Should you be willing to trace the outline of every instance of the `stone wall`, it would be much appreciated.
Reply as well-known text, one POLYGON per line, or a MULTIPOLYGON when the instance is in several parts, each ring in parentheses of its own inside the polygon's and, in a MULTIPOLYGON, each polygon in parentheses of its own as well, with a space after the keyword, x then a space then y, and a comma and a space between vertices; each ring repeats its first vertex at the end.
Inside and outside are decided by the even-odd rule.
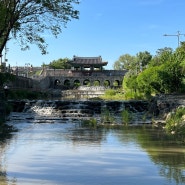
POLYGON ((8 83, 9 87, 12 88, 24 88, 22 89, 28 88, 32 88, 33 86, 33 80, 32 79, 20 76, 16 76, 15 74, 14 79, 14 80, 8 83))
POLYGON ((159 95, 154 97, 149 103, 149 113, 156 117, 160 118, 165 120, 168 114, 180 106, 185 106, 185 95, 183 94, 169 94, 167 95, 159 95))

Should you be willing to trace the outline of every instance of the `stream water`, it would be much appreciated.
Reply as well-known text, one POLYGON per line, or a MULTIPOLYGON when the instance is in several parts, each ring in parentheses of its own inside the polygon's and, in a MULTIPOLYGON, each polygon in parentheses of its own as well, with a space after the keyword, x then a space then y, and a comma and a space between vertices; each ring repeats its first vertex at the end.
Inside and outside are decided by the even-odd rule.
POLYGON ((24 119, 25 113, 13 113, 14 119, 10 119, 7 123, 13 126, 19 130, 11 134, 8 138, 4 139, 0 142, 0 185, 30 185, 34 184, 43 185, 134 185, 138 184, 147 185, 180 185, 185 183, 185 150, 184 145, 176 143, 166 137, 157 129, 149 126, 129 127, 124 127, 121 129, 108 129, 106 128, 92 129, 81 127, 78 120, 55 120, 42 122, 36 122, 28 117, 24 119))

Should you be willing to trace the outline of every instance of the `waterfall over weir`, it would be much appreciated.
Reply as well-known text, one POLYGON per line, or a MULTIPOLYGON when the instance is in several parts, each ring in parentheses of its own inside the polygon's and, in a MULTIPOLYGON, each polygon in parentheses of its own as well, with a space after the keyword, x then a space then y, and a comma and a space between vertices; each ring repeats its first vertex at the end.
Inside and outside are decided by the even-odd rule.
POLYGON ((133 114, 137 115, 137 118, 143 116, 147 110, 148 106, 148 102, 142 101, 64 101, 60 100, 50 101, 40 100, 36 101, 11 101, 13 108, 13 118, 10 115, 10 119, 15 119, 13 120, 19 119, 20 121, 21 117, 16 117, 16 112, 20 112, 24 114, 21 119, 25 119, 32 121, 42 123, 49 122, 62 121, 70 119, 75 120, 80 120, 89 119, 93 117, 100 121, 102 115, 106 112, 117 119, 117 123, 119 121, 122 110, 129 110, 133 114))

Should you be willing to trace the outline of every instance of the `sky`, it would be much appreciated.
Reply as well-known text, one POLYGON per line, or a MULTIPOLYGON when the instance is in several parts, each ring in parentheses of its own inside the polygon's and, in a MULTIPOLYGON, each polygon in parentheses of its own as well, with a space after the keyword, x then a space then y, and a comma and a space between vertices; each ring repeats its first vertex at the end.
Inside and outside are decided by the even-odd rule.
POLYGON ((61 58, 67 58, 72 59, 74 55, 81 57, 92 57, 101 56, 103 60, 108 62, 106 69, 113 69, 114 62, 118 60, 120 56, 126 54, 135 55, 140 52, 148 51, 153 55, 155 55, 157 50, 166 47, 170 47, 174 49, 178 48, 178 39, 177 35, 179 30, 180 34, 180 41, 185 41, 185 15, 185 0, 81 0, 81 3, 75 7, 80 11, 79 19, 68 22, 67 27, 63 29, 62 33, 56 38, 52 35, 46 34, 45 37, 48 46, 47 50, 48 54, 43 56, 37 46, 32 45, 28 51, 22 51, 16 41, 11 39, 7 45, 8 50, 7 57, 9 66, 23 66, 28 63, 34 66, 41 66, 43 63, 48 64, 54 60, 61 58), (175 36, 164 36, 164 34, 173 35, 175 36))

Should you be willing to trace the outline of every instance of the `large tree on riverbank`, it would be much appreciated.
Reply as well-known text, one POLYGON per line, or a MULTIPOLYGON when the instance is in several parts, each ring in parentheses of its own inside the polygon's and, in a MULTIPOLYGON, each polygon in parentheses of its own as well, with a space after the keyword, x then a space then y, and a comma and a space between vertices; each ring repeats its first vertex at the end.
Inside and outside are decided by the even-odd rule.
POLYGON ((53 34, 55 36, 62 32, 62 27, 65 27, 67 22, 74 18, 74 19, 78 19, 79 11, 75 10, 74 5, 79 3, 79 0, 0 0, 0 54, 1 54, 8 40, 13 38, 18 40, 23 50, 24 49, 28 49, 30 44, 36 44, 40 49, 43 55, 45 54, 47 45, 44 38, 44 34, 48 34, 46 31, 49 31, 49 34, 53 34))

